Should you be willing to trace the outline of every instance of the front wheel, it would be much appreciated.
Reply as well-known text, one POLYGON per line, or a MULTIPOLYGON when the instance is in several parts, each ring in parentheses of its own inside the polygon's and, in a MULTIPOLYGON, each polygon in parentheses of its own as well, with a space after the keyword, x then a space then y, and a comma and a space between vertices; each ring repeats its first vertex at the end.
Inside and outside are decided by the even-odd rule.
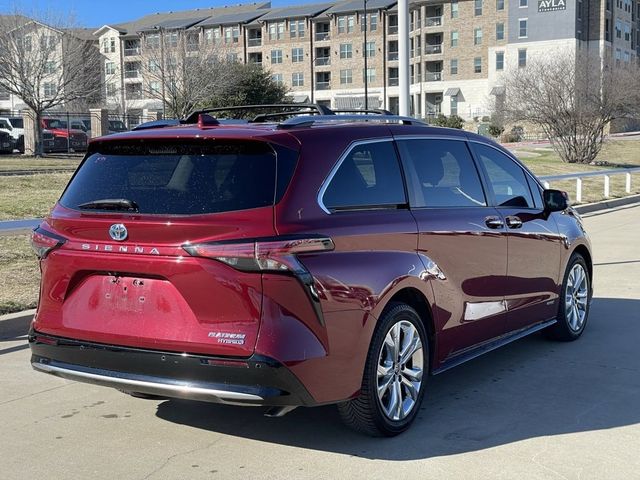
POLYGON ((591 296, 591 285, 586 262, 580 254, 574 252, 568 263, 563 282, 557 319, 557 323, 549 327, 547 332, 551 338, 564 341, 572 341, 578 339, 585 329, 588 318, 591 296))
POLYGON ((337 406, 344 423, 357 431, 376 436, 394 436, 406 430, 414 420, 420 407, 424 393, 424 385, 429 368, 429 354, 427 336, 424 326, 417 312, 411 307, 402 303, 394 303, 389 306, 383 315, 374 333, 367 358, 360 396, 337 406))

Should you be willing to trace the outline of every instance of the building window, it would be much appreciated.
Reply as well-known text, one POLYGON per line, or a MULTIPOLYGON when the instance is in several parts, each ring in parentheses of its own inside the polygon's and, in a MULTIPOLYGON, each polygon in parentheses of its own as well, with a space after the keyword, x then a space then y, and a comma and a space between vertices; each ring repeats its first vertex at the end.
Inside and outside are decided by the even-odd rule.
POLYGON ((354 32, 355 24, 355 16, 351 15, 347 17, 347 33, 351 33, 354 32))
POLYGON ((158 34, 147 35, 145 45, 146 43, 146 47, 151 48, 149 49, 159 48, 160 44, 160 35, 158 34))
POLYGON ((482 73, 482 58, 480 57, 475 57, 474 60, 474 73, 482 73))
POLYGON ((500 71, 504 70, 504 52, 500 51, 496 53, 496 71, 500 71))
POLYGON ((116 96, 116 90, 117 92, 116 83, 112 82, 106 84, 106 96, 108 97, 112 97, 116 96))
POLYGON ((501 11, 505 9, 505 1, 503 0, 496 0, 496 9, 497 11, 501 11))
POLYGON ((458 31, 452 31, 451 34, 451 47, 455 47, 458 46, 458 40, 459 36, 458 31))
POLYGON ((519 38, 527 38, 528 34, 528 30, 527 25, 528 27, 528 19, 524 18, 526 19, 519 19, 518 24, 519 22, 519 38))
POLYGON ((105 74, 108 75, 114 75, 116 72, 116 67, 114 62, 109 62, 109 61, 105 63, 105 74))
POLYGON ((451 59, 450 62, 450 75, 457 75, 458 73, 458 60, 456 59, 451 59))
POLYGON ((518 67, 524 67, 526 66, 527 58, 527 50, 525 49, 518 49, 518 67))
POLYGON ((374 83, 376 79, 376 72, 375 68, 368 68, 365 70, 363 70, 363 80, 368 84, 374 83))
POLYGON ((297 37, 302 38, 304 38, 305 34, 305 24, 304 20, 299 20, 297 21, 293 20, 295 21, 290 21, 290 37, 293 38, 297 37))
POLYGON ((474 15, 476 16, 480 16, 482 15, 483 5, 483 0, 474 0, 474 15))
POLYGON ((378 17, 377 13, 374 14, 370 14, 369 24, 370 26, 370 31, 377 31, 378 17))
POLYGON ((524 8, 524 7, 528 7, 528 0, 519 0, 519 7, 524 8))
POLYGON ((161 93, 161 85, 159 81, 150 81, 149 84, 149 90, 152 95, 157 95, 161 93))
POLYGON ((115 53, 116 51, 116 41, 115 37, 111 37, 110 40, 110 51, 111 53, 115 53))
POLYGON ((363 47, 363 51, 364 55, 368 58, 372 58, 375 57, 375 42, 367 42, 363 47))
POLYGON ((450 115, 457 115, 458 113, 458 99, 457 95, 452 95, 450 98, 450 115))
POLYGON ((496 26, 496 40, 504 40, 504 23, 497 23, 496 26))
POLYGON ((151 58, 148 62, 148 69, 150 73, 156 73, 160 70, 160 66, 158 60, 152 59, 151 58))
POLYGON ((345 33, 346 31, 346 17, 342 16, 339 16, 337 19, 338 29, 338 33, 345 33))
POLYGON ((297 72, 292 74, 292 86, 295 87, 303 87, 304 85, 304 74, 301 72, 297 72))
POLYGON ((280 22, 276 23, 269 23, 269 40, 282 40, 284 37, 284 30, 285 26, 284 22, 280 22))
POLYGON ((107 38, 103 38, 102 43, 102 47, 103 53, 109 53, 109 39, 107 38))
POLYGON ((284 83, 283 80, 283 74, 281 73, 276 73, 271 76, 273 82, 279 85, 281 85, 284 83))
POLYGON ((482 43, 482 29, 480 28, 475 28, 474 31, 474 45, 481 45, 482 43))
POLYGON ((340 70, 340 84, 351 84, 353 81, 352 74, 352 70, 350 69, 342 69, 344 70, 340 70))
POLYGON ((271 64, 281 64, 282 62, 282 50, 272 50, 271 53, 271 64))
POLYGON ((179 36, 177 32, 172 32, 167 35, 166 34, 168 47, 175 48, 178 46, 179 40, 179 36))
POLYGON ((47 61, 45 64, 44 68, 44 72, 46 75, 50 75, 55 73, 56 69, 56 62, 51 61, 47 61))
POLYGON ((294 63, 303 62, 303 48, 293 48, 292 51, 292 62, 294 63))
POLYGON ((57 89, 56 84, 52 82, 45 82, 43 86, 44 96, 48 98, 55 96, 57 89))
POLYGON ((458 0, 451 0, 451 18, 458 18, 459 12, 459 5, 458 0))
POLYGON ((343 59, 347 59, 352 58, 352 44, 350 43, 343 43, 345 44, 340 44, 340 58, 343 59))

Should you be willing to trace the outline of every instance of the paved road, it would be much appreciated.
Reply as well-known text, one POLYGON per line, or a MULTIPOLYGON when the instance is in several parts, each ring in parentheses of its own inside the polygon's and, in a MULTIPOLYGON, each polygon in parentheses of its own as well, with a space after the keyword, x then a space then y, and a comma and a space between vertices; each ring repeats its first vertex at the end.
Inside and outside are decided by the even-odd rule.
POLYGON ((569 344, 553 343, 539 336, 527 338, 432 379, 420 418, 408 433, 393 439, 369 439, 343 429, 333 408, 299 409, 280 419, 263 418, 262 410, 172 401, 140 401, 111 390, 66 381, 31 371, 23 336, 0 341, 0 479, 65 479, 72 478, 111 479, 357 479, 450 479, 640 479, 640 237, 640 206, 589 216, 586 221, 595 245, 596 293, 588 329, 580 341, 569 344))

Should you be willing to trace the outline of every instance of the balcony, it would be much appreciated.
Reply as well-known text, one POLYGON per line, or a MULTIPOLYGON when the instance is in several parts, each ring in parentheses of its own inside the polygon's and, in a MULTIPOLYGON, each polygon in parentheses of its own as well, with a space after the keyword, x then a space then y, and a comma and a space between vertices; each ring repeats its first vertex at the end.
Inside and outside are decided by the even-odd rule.
POLYGON ((322 81, 324 82, 316 82, 315 87, 316 90, 328 90, 332 87, 330 87, 330 82, 326 82, 322 81))
POLYGON ((397 61, 398 59, 398 51, 389 51, 388 54, 387 59, 390 61, 397 61))
POLYGON ((319 66, 329 65, 331 64, 331 60, 330 57, 316 57, 315 62, 316 65, 319 66))
POLYGON ((443 17, 442 16, 438 16, 436 17, 428 17, 424 19, 424 27, 437 27, 442 26, 443 21, 443 17))
POLYGON ((424 53, 427 55, 441 54, 442 52, 442 44, 438 44, 440 45, 425 45, 424 53))
POLYGON ((393 35, 398 33, 398 25, 389 25, 388 28, 388 34, 389 34, 393 35))
POLYGON ((399 84, 399 78, 397 77, 390 77, 388 80, 388 85, 391 86, 398 86, 399 84))
POLYGON ((138 78, 140 77, 140 71, 138 70, 128 70, 124 72, 124 74, 125 78, 129 79, 138 78))
POLYGON ((426 72, 425 75, 425 81, 427 82, 431 82, 442 81, 442 72, 426 72))
POLYGON ((128 57, 129 56, 133 56, 140 55, 141 51, 140 47, 138 45, 137 47, 133 47, 127 48, 124 49, 124 56, 128 57))
POLYGON ((251 47, 261 46, 262 44, 262 38, 260 37, 256 38, 249 38, 248 41, 248 46, 251 47))
POLYGON ((315 40, 318 41, 326 41, 330 40, 330 32, 316 32, 315 36, 315 40))

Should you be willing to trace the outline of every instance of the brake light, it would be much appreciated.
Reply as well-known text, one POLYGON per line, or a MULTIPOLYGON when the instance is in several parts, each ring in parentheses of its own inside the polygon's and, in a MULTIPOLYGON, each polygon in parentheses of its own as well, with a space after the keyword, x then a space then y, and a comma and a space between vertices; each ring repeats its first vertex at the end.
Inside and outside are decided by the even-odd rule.
POLYGON ((46 230, 38 226, 31 234, 31 245, 36 255, 40 259, 44 259, 54 249, 58 248, 66 242, 67 240, 60 236, 46 230))
POLYGON ((276 240, 259 240, 247 242, 221 242, 186 245, 182 246, 190 255, 214 259, 242 271, 262 271, 289 272, 297 274, 308 273, 304 267, 297 258, 296 254, 329 251, 335 248, 333 241, 326 237, 280 237, 276 240))

